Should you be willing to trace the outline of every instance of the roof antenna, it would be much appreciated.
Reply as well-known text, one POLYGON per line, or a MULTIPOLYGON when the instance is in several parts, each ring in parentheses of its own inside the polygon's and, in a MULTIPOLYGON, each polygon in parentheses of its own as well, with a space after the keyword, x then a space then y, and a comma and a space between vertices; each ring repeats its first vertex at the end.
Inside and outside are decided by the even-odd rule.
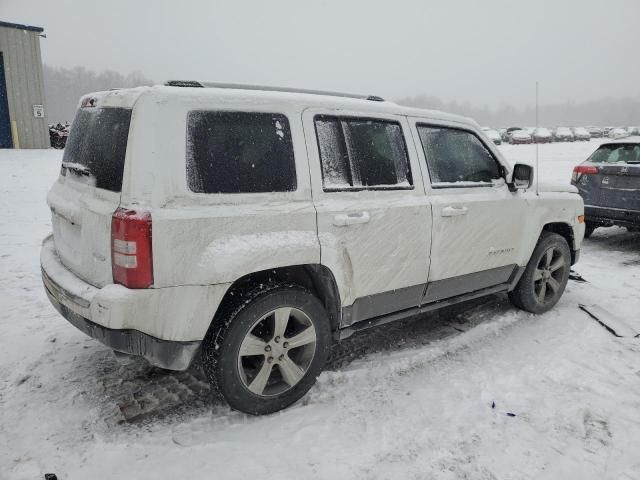
MULTIPOLYGON (((540 175, 539 162, 539 143, 535 141, 535 167, 536 189, 536 195, 539 196, 539 179, 540 175)), ((535 99, 536 97, 536 106, 535 110, 536 114, 536 132, 539 127, 539 83, 540 82, 536 81, 536 88, 535 90, 536 94, 535 99)))

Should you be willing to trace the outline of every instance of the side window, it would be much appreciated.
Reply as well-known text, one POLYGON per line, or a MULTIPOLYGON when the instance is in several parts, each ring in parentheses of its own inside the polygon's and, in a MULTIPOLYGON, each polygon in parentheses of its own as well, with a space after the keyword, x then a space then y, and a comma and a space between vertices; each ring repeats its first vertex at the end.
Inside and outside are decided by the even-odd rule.
POLYGON ((401 126, 396 122, 382 120, 327 116, 316 116, 315 124, 323 175, 323 184, 325 191, 348 189, 393 189, 412 188, 412 180, 407 153, 401 126))
POLYGON ((297 185, 292 141, 288 120, 283 114, 235 112, 201 111, 191 111, 187 118, 187 147, 186 162, 188 186, 195 193, 249 193, 294 191, 297 185))
POLYGON ((477 183, 489 183, 502 177, 500 165, 489 151, 473 133, 452 128, 418 125, 417 127, 426 159, 432 185, 443 184, 447 186, 451 184, 472 182, 477 183))

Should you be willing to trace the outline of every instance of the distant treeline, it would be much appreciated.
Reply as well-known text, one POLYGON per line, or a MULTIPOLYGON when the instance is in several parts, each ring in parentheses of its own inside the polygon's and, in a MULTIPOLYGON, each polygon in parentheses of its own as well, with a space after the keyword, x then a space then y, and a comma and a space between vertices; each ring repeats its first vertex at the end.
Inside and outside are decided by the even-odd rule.
MULTIPOLYGON (((584 126, 588 125, 603 126, 640 126, 640 97, 628 97, 626 98, 605 98, 598 100, 581 103, 569 102, 561 104, 545 105, 539 105, 539 122, 541 126, 584 126)), ((398 100, 400 104, 443 111, 467 116, 472 118, 481 124, 494 127, 525 126, 535 126, 535 106, 520 109, 505 105, 498 108, 480 107, 474 106, 467 102, 462 103, 454 102, 444 102, 440 99, 423 95, 409 97, 398 100)))
POLYGON ((137 71, 126 76, 112 71, 106 71, 99 73, 88 70, 82 67, 66 68, 56 68, 44 65, 44 78, 47 107, 47 115, 49 123, 55 123, 73 120, 80 97, 86 93, 117 88, 122 88, 145 85, 151 85, 155 83, 137 71))
MULTIPOLYGON (((44 76, 49 122, 54 123, 72 120, 80 97, 88 92, 153 84, 152 80, 137 72, 126 75, 111 71, 97 73, 81 67, 67 68, 56 68, 44 65, 44 76)), ((640 126, 640 97, 633 98, 608 98, 582 103, 568 103, 552 105, 544 105, 540 107, 540 125, 547 126, 597 125, 602 126, 640 126)), ((497 127, 506 126, 531 126, 535 124, 535 108, 529 107, 520 109, 507 105, 494 108, 475 106, 468 102, 445 102, 437 98, 424 95, 419 95, 398 100, 401 104, 444 111, 472 117, 481 124, 497 127)))

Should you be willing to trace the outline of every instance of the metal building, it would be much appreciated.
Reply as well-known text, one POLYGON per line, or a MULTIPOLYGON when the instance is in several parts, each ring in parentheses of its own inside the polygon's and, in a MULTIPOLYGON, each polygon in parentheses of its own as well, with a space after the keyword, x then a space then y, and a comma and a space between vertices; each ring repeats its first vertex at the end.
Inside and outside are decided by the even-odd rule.
POLYGON ((45 102, 42 62, 40 48, 40 38, 43 28, 0 21, 0 148, 49 148, 49 138, 45 102))

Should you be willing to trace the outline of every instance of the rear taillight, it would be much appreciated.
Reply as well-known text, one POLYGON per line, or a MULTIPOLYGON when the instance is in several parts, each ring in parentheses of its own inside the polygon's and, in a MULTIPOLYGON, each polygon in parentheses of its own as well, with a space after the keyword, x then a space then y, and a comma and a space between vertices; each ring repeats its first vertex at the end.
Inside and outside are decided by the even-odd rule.
POLYGON ((572 183, 576 183, 582 175, 587 174, 598 174, 599 172, 598 167, 579 165, 574 168, 572 175, 572 183))
POLYGON ((111 249, 113 281, 129 288, 138 289, 147 288, 153 284, 152 233, 152 221, 150 212, 119 208, 112 216, 111 233, 111 249))

